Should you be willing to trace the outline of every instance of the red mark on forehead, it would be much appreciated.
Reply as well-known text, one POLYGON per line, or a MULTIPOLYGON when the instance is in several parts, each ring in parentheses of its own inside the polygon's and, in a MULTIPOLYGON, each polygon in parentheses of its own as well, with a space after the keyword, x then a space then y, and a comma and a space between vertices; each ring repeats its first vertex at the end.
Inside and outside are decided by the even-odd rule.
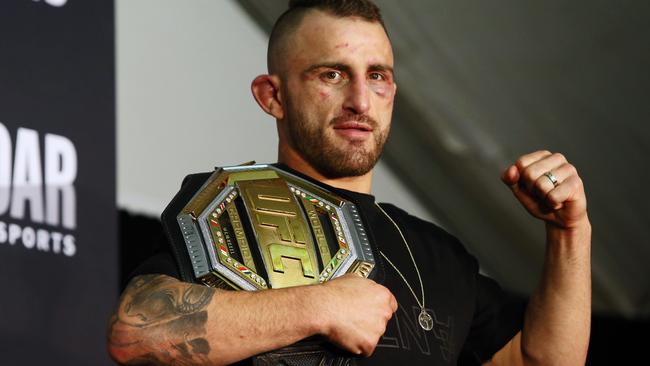
POLYGON ((343 43, 342 43, 335 46, 335 48, 345 48, 349 46, 349 43, 347 42, 343 43))

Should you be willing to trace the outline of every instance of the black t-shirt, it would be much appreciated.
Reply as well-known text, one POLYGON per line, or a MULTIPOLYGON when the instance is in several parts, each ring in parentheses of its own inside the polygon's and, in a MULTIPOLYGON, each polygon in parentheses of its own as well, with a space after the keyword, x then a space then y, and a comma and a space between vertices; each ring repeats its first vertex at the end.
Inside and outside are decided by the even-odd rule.
MULTIPOLYGON (((489 359, 521 329, 523 322, 524 304, 508 297, 494 280, 480 274, 477 262, 456 238, 434 224, 410 215, 394 205, 381 203, 382 207, 401 229, 413 254, 421 275, 424 287, 426 310, 433 316, 434 324, 432 331, 425 331, 419 326, 418 319, 420 309, 413 295, 395 269, 380 257, 376 259, 376 281, 389 288, 399 302, 399 308, 387 325, 387 329, 371 357, 357 360, 357 365, 456 365, 460 357, 464 363, 478 364, 489 359)), ((404 243, 395 227, 375 205, 375 198, 371 195, 339 189, 318 183, 326 188, 355 201, 366 224, 371 239, 379 249, 401 271, 421 301, 420 286, 415 268, 404 243)), ((169 252, 162 252, 144 262, 133 275, 159 273, 181 278, 174 260, 169 252)))

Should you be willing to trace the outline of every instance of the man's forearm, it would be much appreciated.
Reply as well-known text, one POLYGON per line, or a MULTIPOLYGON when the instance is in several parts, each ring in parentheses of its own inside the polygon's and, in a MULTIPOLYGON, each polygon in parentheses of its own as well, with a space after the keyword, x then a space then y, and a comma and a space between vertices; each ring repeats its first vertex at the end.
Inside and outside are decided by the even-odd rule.
POLYGON ((309 294, 310 287, 306 287, 258 292, 230 291, 216 290, 203 286, 184 283, 163 275, 148 275, 135 278, 125 291, 118 310, 112 319, 109 334, 109 352, 119 362, 125 364, 144 364, 215 365, 228 364, 265 351, 286 346, 316 333, 319 328, 314 317, 307 312, 315 305, 308 302, 314 297, 309 294))
POLYGON ((522 353, 526 362, 532 364, 557 365, 577 365, 585 363, 589 340, 591 312, 591 226, 585 217, 584 223, 570 230, 560 229, 547 223, 547 247, 543 273, 540 285, 533 295, 527 309, 521 340, 522 353))

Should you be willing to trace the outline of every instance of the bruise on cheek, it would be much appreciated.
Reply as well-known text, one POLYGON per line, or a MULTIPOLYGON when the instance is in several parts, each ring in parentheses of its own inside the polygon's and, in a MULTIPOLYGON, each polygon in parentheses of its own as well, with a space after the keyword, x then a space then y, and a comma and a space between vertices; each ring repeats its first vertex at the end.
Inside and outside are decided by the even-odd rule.
POLYGON ((321 90, 318 90, 318 95, 319 95, 321 100, 326 100, 330 97, 330 93, 327 91, 323 89, 319 89, 321 90))
POLYGON ((371 84, 370 88, 378 95, 385 98, 390 98, 392 97, 394 93, 394 89, 392 85, 380 84, 371 84))

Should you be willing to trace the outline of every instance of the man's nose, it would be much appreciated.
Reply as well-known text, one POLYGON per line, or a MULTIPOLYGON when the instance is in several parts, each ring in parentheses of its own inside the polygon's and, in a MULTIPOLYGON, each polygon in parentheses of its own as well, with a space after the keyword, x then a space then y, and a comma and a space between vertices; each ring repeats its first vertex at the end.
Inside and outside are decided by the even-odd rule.
POLYGON ((348 86, 346 98, 343 107, 345 109, 355 113, 356 114, 366 114, 368 111, 370 106, 368 84, 367 86, 366 80, 357 80, 352 81, 348 86))

